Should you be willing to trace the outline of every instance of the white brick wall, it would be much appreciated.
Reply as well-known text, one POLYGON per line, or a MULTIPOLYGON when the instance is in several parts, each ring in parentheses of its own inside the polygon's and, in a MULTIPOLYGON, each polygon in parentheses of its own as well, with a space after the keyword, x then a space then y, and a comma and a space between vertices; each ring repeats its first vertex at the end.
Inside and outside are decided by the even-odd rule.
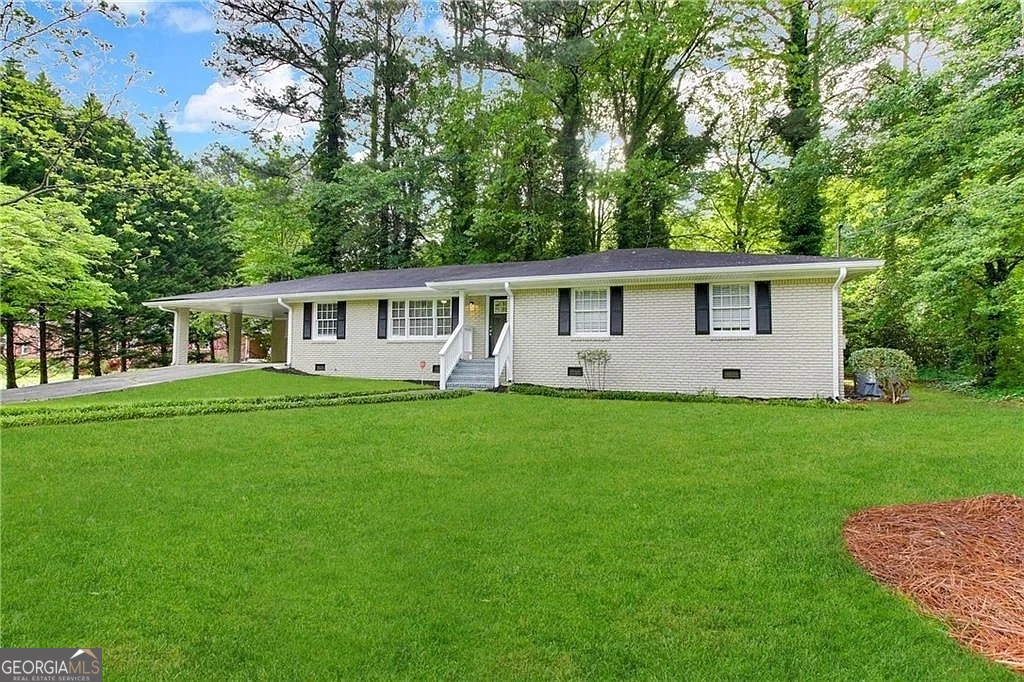
POLYGON ((438 381, 439 376, 430 372, 433 364, 440 364, 439 353, 444 341, 409 341, 377 338, 377 300, 351 300, 347 302, 346 339, 302 340, 303 303, 293 304, 292 325, 289 331, 292 339, 292 367, 313 374, 315 363, 325 363, 325 373, 353 377, 438 381), (422 359, 426 364, 425 370, 421 370, 419 364, 422 359))
MULTIPOLYGON (((712 390, 723 396, 774 397, 832 396, 831 280, 797 281, 772 281, 772 334, 736 337, 696 336, 693 284, 624 286, 623 304, 624 336, 595 338, 557 336, 557 289, 514 291, 514 370, 516 382, 562 387, 585 388, 584 378, 566 376, 567 367, 581 365, 575 354, 582 349, 603 348, 610 352, 606 389, 693 393, 712 390), (722 380, 722 368, 741 369, 741 380, 722 380)), ((377 338, 377 304, 377 300, 348 300, 346 340, 302 340, 302 303, 294 304, 292 319, 292 366, 312 374, 316 363, 324 363, 327 374, 374 378, 439 380, 430 370, 437 363, 443 340, 411 341, 377 338), (420 371, 420 361, 426 362, 426 371, 420 371)), ((486 296, 469 296, 466 302, 476 302, 476 313, 466 312, 465 323, 473 329, 473 353, 476 358, 486 357, 486 296)))
MULTIPOLYGON (((316 363, 324 363, 327 374, 358 377, 439 381, 439 375, 431 372, 432 366, 440 363, 439 353, 444 341, 412 341, 377 338, 377 300, 351 300, 347 302, 346 339, 302 340, 302 323, 303 307, 301 303, 293 304, 292 325, 292 367, 312 374, 316 363), (421 360, 427 363, 425 371, 420 370, 419 364, 421 360)), ((488 302, 487 296, 468 296, 464 305, 465 323, 473 332, 473 358, 487 357, 486 307, 488 302), (476 311, 470 311, 468 303, 475 303, 476 311)))
POLYGON ((723 396, 768 397, 832 396, 831 281, 772 281, 772 334, 737 337, 696 336, 693 284, 625 286, 623 298, 624 335, 597 339, 558 336, 557 289, 523 291, 515 292, 514 357, 515 382, 562 387, 585 388, 584 378, 567 376, 567 367, 581 365, 575 354, 582 349, 603 348, 610 352, 606 388, 690 393, 714 391, 723 396), (722 368, 740 368, 741 380, 722 380, 722 368))

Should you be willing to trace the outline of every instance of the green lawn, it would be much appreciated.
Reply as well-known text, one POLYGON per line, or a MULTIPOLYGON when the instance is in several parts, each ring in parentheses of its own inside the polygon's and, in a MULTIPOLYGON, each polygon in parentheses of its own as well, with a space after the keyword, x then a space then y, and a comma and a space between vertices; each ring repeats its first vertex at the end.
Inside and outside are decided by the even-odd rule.
POLYGON ((1017 676, 958 647, 939 625, 872 582, 844 553, 840 531, 845 516, 866 506, 955 498, 997 491, 1024 494, 1024 409, 915 388, 912 404, 851 410, 747 404, 685 404, 568 400, 509 394, 481 394, 449 401, 356 406, 6 430, 2 437, 2 646, 102 646, 107 680, 455 679, 876 680, 1018 680, 1017 676))
MULTIPOLYGON (((45 401, 45 405, 61 406, 177 400, 310 394, 315 393, 348 393, 405 390, 422 386, 417 383, 338 377, 294 374, 261 370, 247 370, 210 376, 63 399, 45 401)), ((35 401, 24 405, 39 405, 44 403, 35 401)))

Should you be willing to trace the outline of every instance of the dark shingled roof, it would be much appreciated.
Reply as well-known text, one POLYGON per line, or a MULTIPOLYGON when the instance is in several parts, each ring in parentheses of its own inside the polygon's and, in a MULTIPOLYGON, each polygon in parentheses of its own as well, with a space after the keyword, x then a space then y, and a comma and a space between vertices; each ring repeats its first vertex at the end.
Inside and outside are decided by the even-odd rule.
POLYGON ((718 268, 737 268, 772 265, 781 266, 819 263, 825 266, 871 261, 869 259, 831 258, 827 257, 684 251, 660 248, 612 250, 551 260, 351 272, 326 275, 249 287, 242 287, 162 298, 153 302, 279 296, 283 297, 313 293, 415 288, 425 287, 427 282, 446 282, 568 275, 718 268))

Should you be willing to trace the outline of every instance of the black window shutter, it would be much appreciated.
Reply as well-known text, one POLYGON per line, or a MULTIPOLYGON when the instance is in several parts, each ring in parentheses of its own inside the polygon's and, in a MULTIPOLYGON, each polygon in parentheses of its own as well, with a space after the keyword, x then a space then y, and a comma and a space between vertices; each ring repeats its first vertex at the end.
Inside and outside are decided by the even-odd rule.
POLYGON ((695 314, 696 319, 695 328, 696 335, 710 335, 710 308, 709 287, 709 283, 697 283, 694 285, 695 295, 695 314))
POLYGON ((346 321, 347 313, 345 301, 337 301, 337 308, 336 339, 345 339, 346 335, 346 321))
POLYGON ((460 322, 460 318, 459 297, 453 297, 451 300, 451 306, 452 328, 453 332, 460 322))
POLYGON ((302 339, 307 340, 312 338, 313 310, 313 302, 305 302, 303 305, 303 316, 302 339))
POLYGON ((558 291, 558 335, 563 336, 570 335, 571 317, 571 289, 567 288, 560 288, 558 291))
POLYGON ((756 334, 772 334, 772 323, 771 296, 770 281, 756 281, 755 286, 756 334))
POLYGON ((614 286, 610 288, 610 335, 623 335, 623 286, 614 286))
POLYGON ((389 307, 387 299, 378 299, 378 314, 377 339, 383 339, 387 338, 388 330, 388 325, 389 307))

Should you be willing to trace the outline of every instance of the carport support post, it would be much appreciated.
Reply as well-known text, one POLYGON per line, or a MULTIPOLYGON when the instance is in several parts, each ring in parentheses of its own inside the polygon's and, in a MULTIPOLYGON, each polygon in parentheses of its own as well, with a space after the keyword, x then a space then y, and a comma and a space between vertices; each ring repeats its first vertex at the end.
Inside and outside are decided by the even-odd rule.
POLYGON ((228 319, 228 363, 239 363, 241 360, 241 340, 242 334, 241 330, 242 322, 242 314, 239 312, 230 312, 228 319))
POLYGON ((186 365, 188 362, 189 338, 189 328, 190 310, 186 309, 175 309, 174 314, 173 340, 172 351, 172 365, 186 365))
POLYGON ((287 361, 287 336, 288 330, 287 328, 288 318, 275 318, 272 320, 271 337, 271 344, 270 361, 274 363, 283 363, 287 361))

